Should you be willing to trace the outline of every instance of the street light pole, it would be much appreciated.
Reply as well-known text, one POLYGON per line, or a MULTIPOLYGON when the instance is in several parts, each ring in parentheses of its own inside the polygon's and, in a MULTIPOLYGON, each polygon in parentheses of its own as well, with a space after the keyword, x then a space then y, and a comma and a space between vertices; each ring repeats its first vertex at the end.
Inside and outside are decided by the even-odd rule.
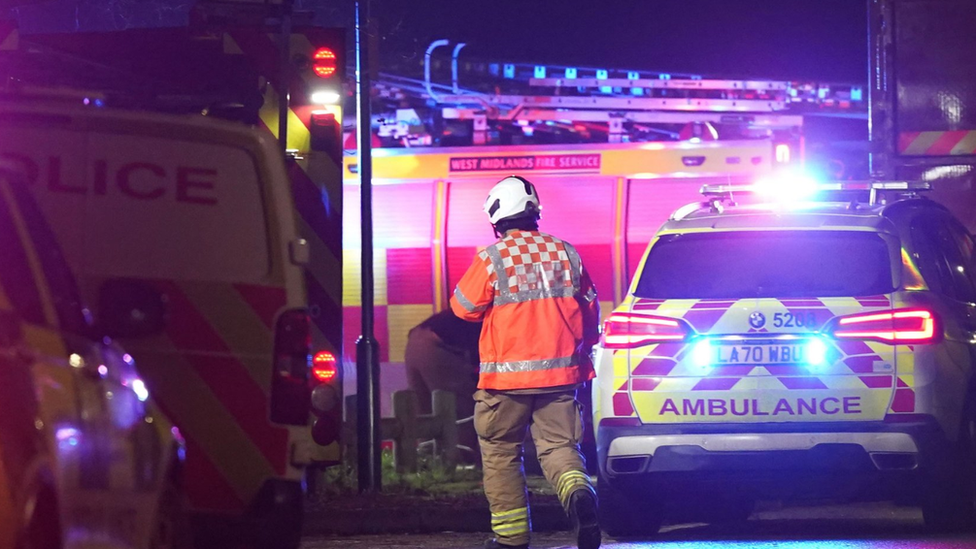
POLYGON ((357 126, 359 142, 358 167, 361 185, 361 228, 362 334, 356 343, 357 353, 357 391, 358 485, 360 493, 375 491, 381 488, 381 478, 378 344, 374 336, 374 294, 371 168, 371 132, 369 42, 369 0, 356 0, 356 40, 358 105, 357 126))

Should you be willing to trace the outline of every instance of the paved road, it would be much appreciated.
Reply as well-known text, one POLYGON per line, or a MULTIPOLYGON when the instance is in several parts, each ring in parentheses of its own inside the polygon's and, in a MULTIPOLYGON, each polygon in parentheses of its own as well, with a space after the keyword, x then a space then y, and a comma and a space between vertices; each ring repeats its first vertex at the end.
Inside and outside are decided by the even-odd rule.
MULTIPOLYGON (((927 535, 922 526, 920 515, 915 509, 883 505, 865 505, 858 505, 791 508, 758 512, 747 522, 729 525, 709 525, 699 524, 670 526, 653 542, 637 540, 622 542, 605 540, 603 547, 609 549, 876 549, 976 549, 976 536, 936 538, 927 535)), ((308 538, 301 549, 453 549, 480 548, 486 535, 444 533, 434 535, 412 536, 370 536, 335 538, 308 538)), ((532 549, 561 549, 574 547, 572 536, 565 534, 538 534, 533 538, 532 549)))

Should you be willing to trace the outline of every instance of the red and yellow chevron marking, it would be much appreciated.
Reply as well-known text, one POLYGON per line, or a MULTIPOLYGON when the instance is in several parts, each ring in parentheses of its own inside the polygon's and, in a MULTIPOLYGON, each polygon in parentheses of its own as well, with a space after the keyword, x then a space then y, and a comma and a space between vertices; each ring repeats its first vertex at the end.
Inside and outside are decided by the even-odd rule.
POLYGON ((898 142, 898 153, 907 156, 940 156, 971 155, 976 154, 976 130, 962 130, 958 131, 940 131, 900 132, 898 142))
MULTIPOLYGON (((318 348, 332 351, 338 356, 342 349, 342 236, 341 150, 325 152, 311 150, 311 134, 310 130, 312 107, 294 106, 288 109, 287 148, 297 151, 298 160, 289 164, 289 171, 301 235, 309 242, 312 263, 306 267, 306 282, 309 304, 315 325, 315 340, 318 348)), ((292 105, 307 105, 309 84, 317 82, 312 75, 295 74, 290 82, 282 83, 278 71, 278 56, 277 37, 259 32, 235 31, 224 35, 225 52, 244 54, 269 82, 259 114, 263 127, 277 138, 279 121, 278 100, 281 90, 287 88, 292 105)), ((307 34, 295 33, 291 37, 291 51, 310 54, 315 48, 307 34)), ((335 115, 336 123, 341 128, 341 107, 315 107, 335 115)))
POLYGON ((140 359, 139 369, 159 407, 180 429, 187 442, 186 472, 188 496, 194 509, 212 511, 238 511, 251 501, 267 478, 288 476, 289 430, 272 424, 268 418, 273 357, 271 325, 275 314, 286 305, 285 289, 274 286, 267 287, 218 283, 179 283, 167 280, 145 280, 167 297, 170 314, 181 321, 168 324, 165 334, 150 340, 126 341, 127 348, 140 359))

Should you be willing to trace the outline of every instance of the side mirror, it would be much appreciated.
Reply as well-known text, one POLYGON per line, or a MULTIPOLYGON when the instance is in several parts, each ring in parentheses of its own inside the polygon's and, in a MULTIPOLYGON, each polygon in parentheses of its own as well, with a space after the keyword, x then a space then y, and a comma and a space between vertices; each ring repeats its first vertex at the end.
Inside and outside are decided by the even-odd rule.
POLYGON ((115 338, 135 338, 156 335, 163 331, 166 323, 166 298, 161 292, 144 283, 128 280, 109 280, 102 285, 99 292, 96 324, 101 334, 115 338))

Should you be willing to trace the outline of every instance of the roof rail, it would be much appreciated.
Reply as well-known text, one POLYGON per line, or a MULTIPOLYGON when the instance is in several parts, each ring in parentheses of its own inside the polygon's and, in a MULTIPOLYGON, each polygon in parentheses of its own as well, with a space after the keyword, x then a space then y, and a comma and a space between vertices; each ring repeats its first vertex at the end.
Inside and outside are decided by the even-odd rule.
POLYGON ((719 184, 713 185, 706 184, 701 187, 700 193, 707 198, 721 200, 733 200, 735 194, 755 194, 768 195, 782 199, 787 198, 816 201, 816 195, 835 197, 842 195, 854 194, 848 199, 856 203, 860 194, 867 193, 869 205, 877 204, 881 196, 894 195, 898 198, 916 197, 922 192, 930 191, 932 187, 931 182, 919 181, 854 181, 819 183, 814 183, 810 180, 801 180, 796 182, 798 186, 790 188, 791 182, 785 178, 781 181, 773 178, 752 184, 740 185, 719 184))

